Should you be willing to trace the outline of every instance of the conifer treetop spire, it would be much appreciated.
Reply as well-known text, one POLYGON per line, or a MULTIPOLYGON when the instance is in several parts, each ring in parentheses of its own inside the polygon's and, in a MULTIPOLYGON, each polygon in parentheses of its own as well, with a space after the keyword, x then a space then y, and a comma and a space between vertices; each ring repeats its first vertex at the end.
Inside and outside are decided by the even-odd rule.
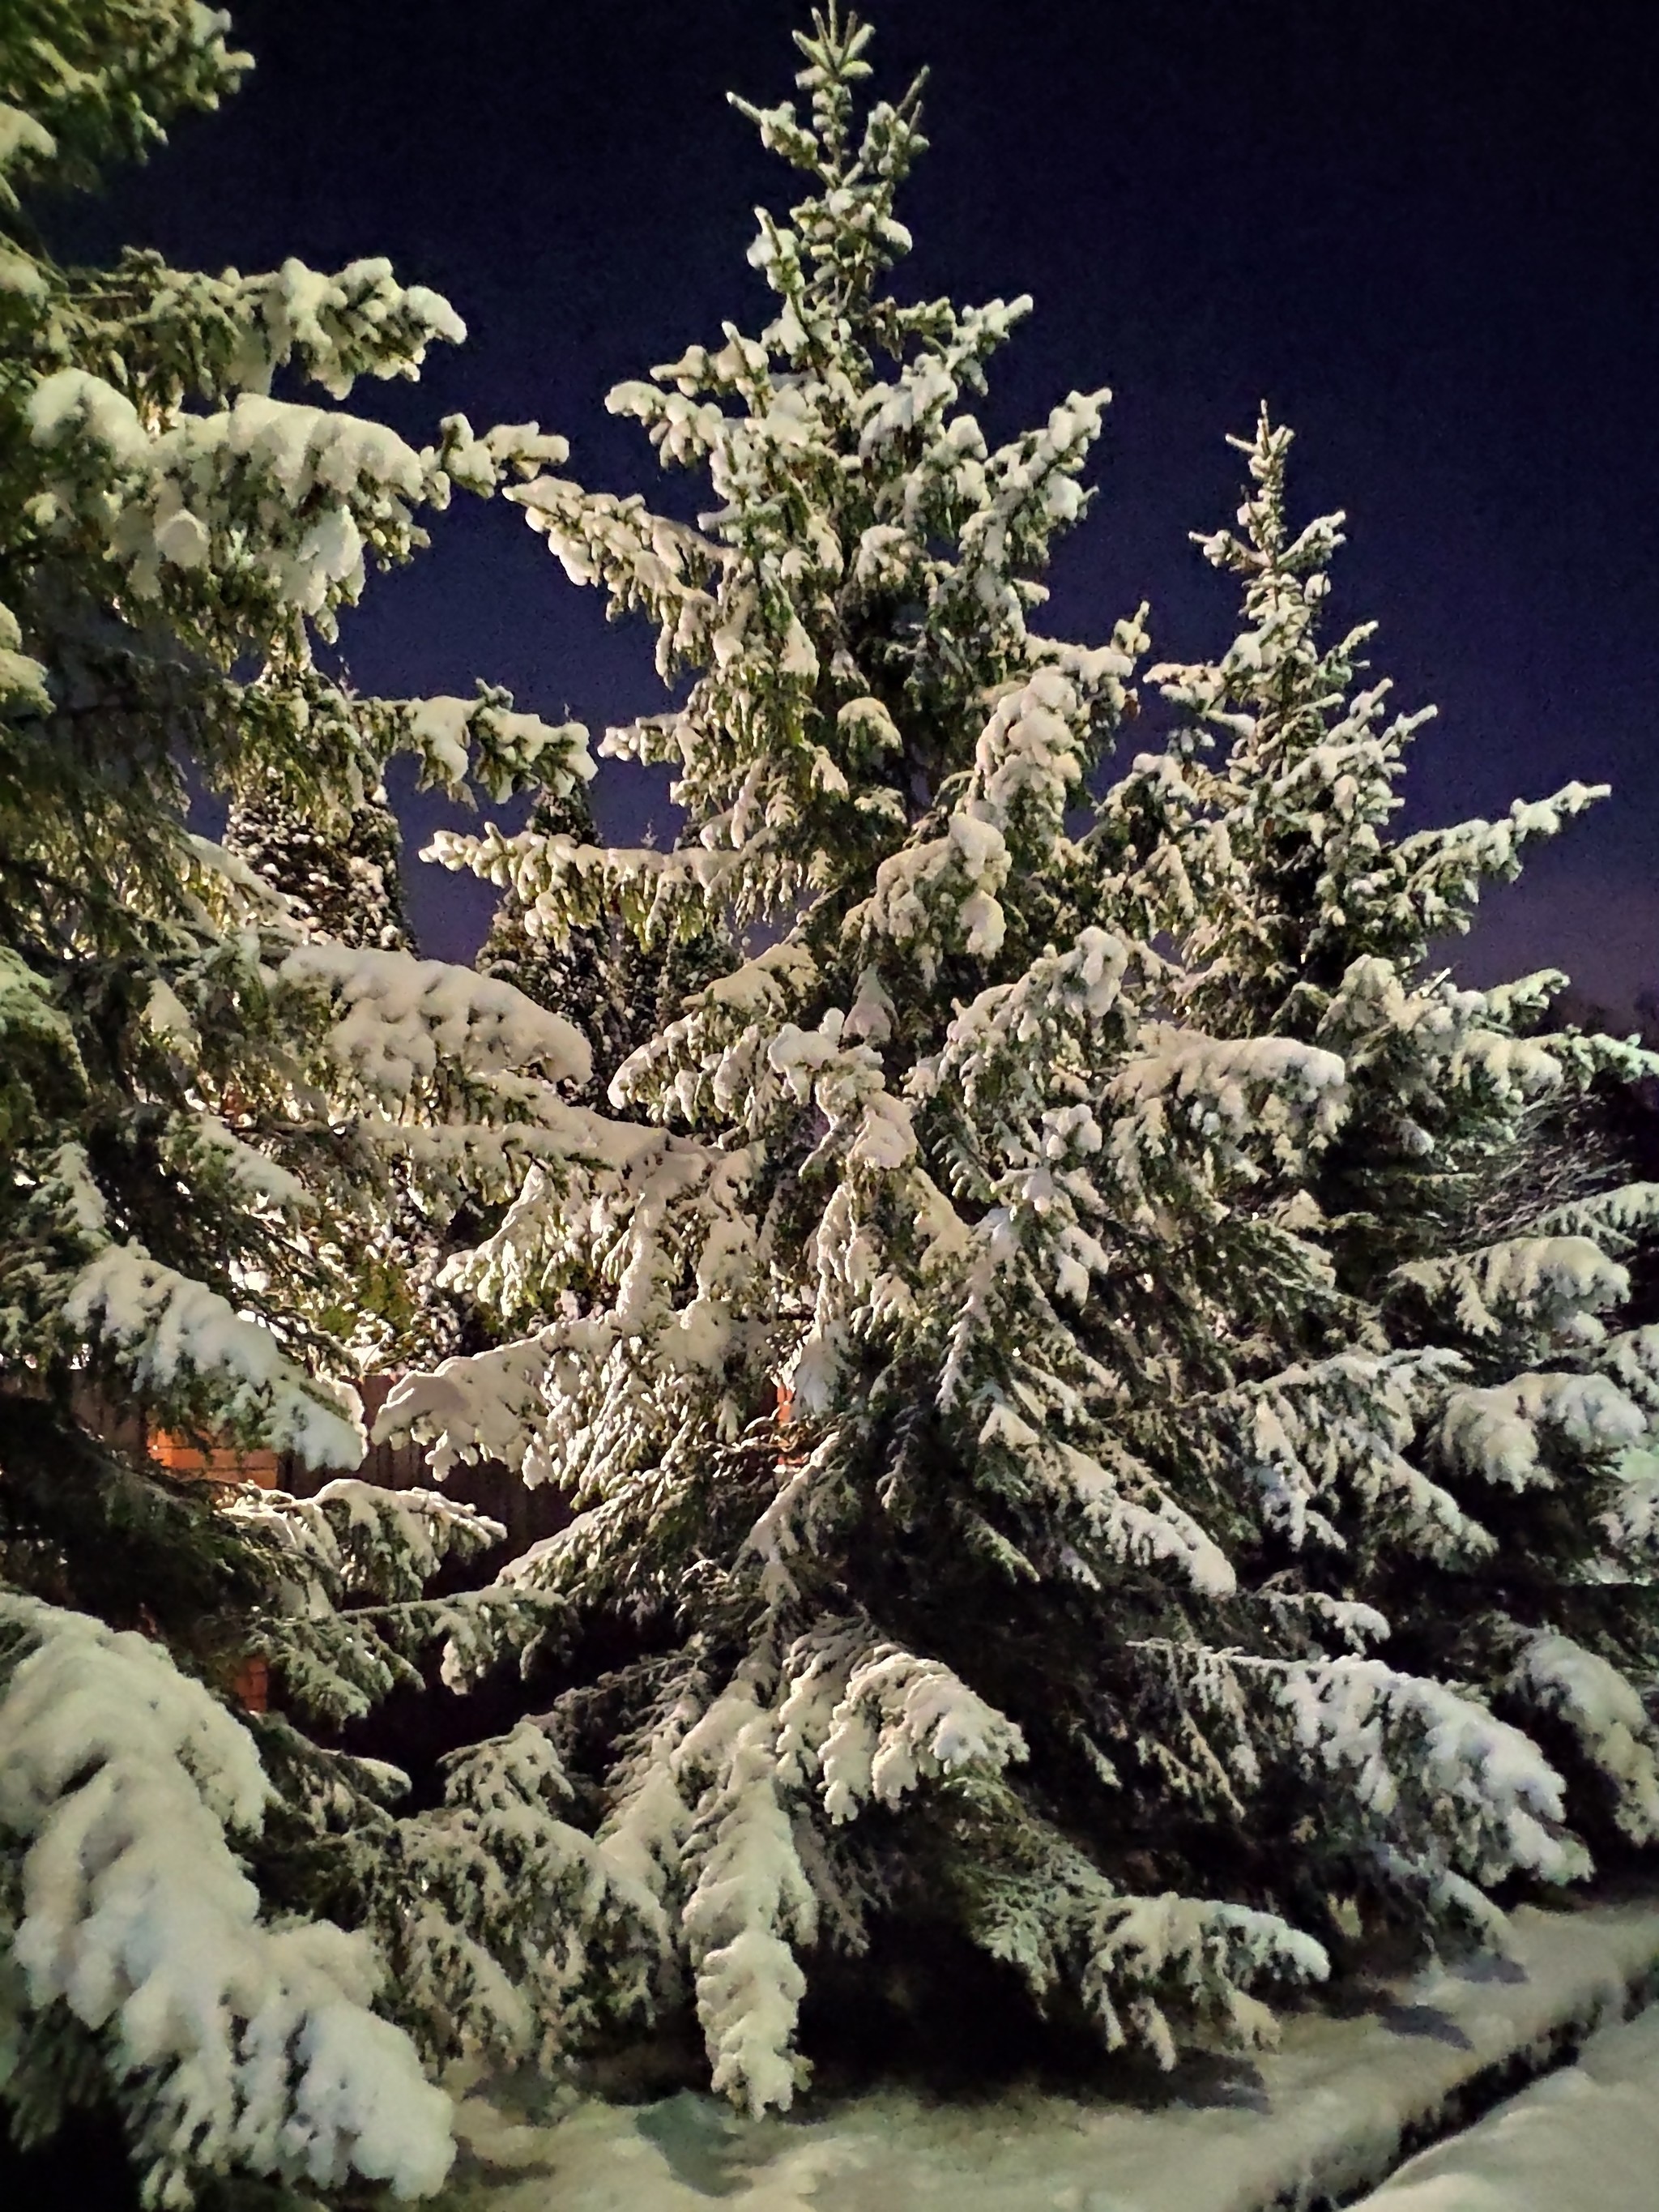
POLYGON ((1163 758, 1139 763, 1113 798, 1120 822, 1140 808, 1164 820, 1164 835, 1128 841, 1152 855, 1146 914, 1153 927, 1187 927, 1197 1009, 1220 1025, 1255 1024, 1310 1036, 1354 962, 1370 958, 1404 975, 1425 962, 1437 939, 1469 928, 1484 881, 1512 879, 1527 842, 1552 835, 1606 791, 1573 781, 1544 801, 1516 802, 1507 818, 1389 837, 1411 740, 1437 710, 1392 713, 1390 679, 1361 684, 1376 623, 1358 623, 1328 645, 1320 635, 1346 516, 1333 512, 1291 530, 1285 484, 1293 433, 1273 423, 1264 404, 1253 437, 1228 439, 1246 457, 1250 482, 1233 527, 1194 536, 1209 562, 1242 580, 1243 628, 1218 662, 1156 666, 1148 677, 1186 719, 1163 758))
POLYGON ((758 127, 764 144, 820 184, 823 191, 791 210, 793 232, 782 229, 764 209, 756 211, 762 228, 749 257, 788 303, 799 296, 819 315, 842 320, 869 313, 871 290, 878 276, 910 248, 909 233, 892 216, 896 191, 927 143, 920 129, 920 102, 927 72, 920 71, 899 102, 872 105, 856 154, 850 150, 855 85, 872 76, 872 65, 861 58, 873 33, 851 10, 842 19, 834 6, 813 12, 813 31, 793 33, 808 64, 795 80, 811 96, 811 127, 799 122, 793 101, 763 109, 732 93, 727 99, 758 127), (799 276, 799 248, 804 242, 812 275, 804 285, 790 280, 799 276))
MULTIPOLYGON (((674 765, 690 848, 665 868, 660 854, 555 853, 533 840, 440 838, 433 849, 579 925, 598 881, 625 904, 648 876, 654 929, 674 935, 688 906, 729 908, 739 925, 817 905, 820 939, 830 943, 872 868, 899 852, 972 769, 991 690, 1023 683, 1060 652, 1030 630, 1051 542, 1089 503, 1079 482, 1109 393, 1072 392, 1040 427, 993 453, 964 398, 984 387, 987 359, 1030 304, 1026 299, 957 310, 947 299, 907 306, 879 289, 879 278, 910 243, 892 210, 896 191, 921 147, 915 86, 897 106, 876 102, 855 137, 852 108, 868 29, 850 17, 824 15, 805 39, 811 117, 738 102, 769 143, 820 186, 781 221, 763 210, 752 253, 781 304, 758 338, 726 324, 720 346, 700 345, 610 392, 607 407, 645 425, 664 465, 706 470, 717 503, 692 527, 545 472, 512 491, 575 582, 602 585, 617 611, 643 610, 657 623, 659 672, 695 673, 684 707, 608 731, 603 750, 674 765), (988 615, 997 635, 994 664, 963 646, 988 615)), ((1088 659, 1070 667, 1079 774, 1098 753, 1121 710, 1135 631, 1131 623, 1110 665, 1088 659)))

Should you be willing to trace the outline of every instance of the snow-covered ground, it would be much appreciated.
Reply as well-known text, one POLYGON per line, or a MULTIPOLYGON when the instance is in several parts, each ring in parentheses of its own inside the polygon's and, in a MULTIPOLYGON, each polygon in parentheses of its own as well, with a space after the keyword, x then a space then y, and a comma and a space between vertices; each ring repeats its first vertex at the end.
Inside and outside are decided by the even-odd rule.
POLYGON ((1659 2203, 1659 2005, 1628 2025, 1607 2027, 1591 2039, 1577 2060, 1507 2102, 1475 2126, 1412 2160, 1352 2212, 1649 2212, 1659 2203))
MULTIPOLYGON (((1558 2047, 1623 2015, 1659 1970, 1659 1906, 1651 1902, 1516 1913, 1510 1959, 1428 1971, 1350 2018, 1310 2013, 1288 2019, 1279 2050, 1201 2084, 1176 2079, 1167 2100, 1152 2107, 1111 2102, 1106 2080, 1097 2103, 1026 2091, 975 2105, 943 2105, 889 2091, 783 2118, 746 2122, 714 2099, 686 2094, 636 2106, 580 2104, 549 2125, 524 2124, 477 2095, 463 2101, 459 2126, 471 2152, 444 2202, 448 2212, 696 2212, 719 2198, 729 2212, 1259 2212, 1342 2202, 1391 2172, 1402 2150, 1558 2047)), ((1640 2102, 1619 2068, 1659 2061, 1659 2015, 1632 2029, 1628 2062, 1615 2036, 1597 2044, 1591 2092, 1542 2086, 1493 2120, 1496 2159, 1543 2126, 1516 2112, 1568 2113, 1589 2094, 1613 2115, 1640 2102)), ((1384 2192, 1387 2212, 1589 2212, 1659 2204, 1659 2094, 1645 2123, 1650 2153, 1646 2194, 1529 2197, 1450 2193, 1419 2197, 1384 2192)))

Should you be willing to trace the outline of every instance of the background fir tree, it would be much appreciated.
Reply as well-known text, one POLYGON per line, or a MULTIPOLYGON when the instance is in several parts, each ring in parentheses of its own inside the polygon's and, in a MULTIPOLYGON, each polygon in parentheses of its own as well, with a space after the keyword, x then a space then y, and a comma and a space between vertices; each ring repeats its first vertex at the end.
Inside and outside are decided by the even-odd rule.
MULTIPOLYGON (((239 785, 228 812, 225 849, 282 900, 284 922, 307 938, 363 949, 414 951, 403 883, 400 830, 381 786, 349 791, 343 796, 313 789, 295 793, 283 769, 256 765, 239 785)), ((332 1333, 346 1342, 354 1374, 365 1376, 415 1361, 435 1361, 478 1337, 474 1311, 446 1292, 440 1279, 450 1253, 479 1227, 477 1211, 459 1192, 434 1194, 403 1160, 385 1162, 377 1224, 354 1242, 349 1291, 330 1310, 332 1333)))
MULTIPOLYGON (((617 912, 602 913, 588 922, 570 923, 555 909, 544 915, 509 884, 503 895, 477 963, 482 973, 512 983, 538 1004, 564 1014, 586 1039, 593 1059, 588 1084, 570 1095, 580 1103, 603 1105, 622 1063, 681 1012, 685 1000, 730 967, 734 947, 716 918, 693 915, 678 933, 641 938, 617 912)), ((573 848, 591 848, 597 834, 585 790, 576 787, 538 799, 526 829, 544 850, 556 839, 568 840, 573 848)))
POLYGON ((0 33, 0 2100, 17 2141, 48 2136, 81 2105, 113 2112, 151 2205, 185 2205, 229 2174, 310 2194, 353 2179, 429 2192, 450 2160, 447 2107, 417 2061, 479 2039, 520 2051, 548 2040, 523 1991, 556 1985, 566 1894, 621 1894, 561 1812, 569 1794, 546 1737, 521 1731, 453 1767, 436 1810, 399 1814, 396 1771, 327 1750, 325 1736, 441 1651, 452 1682, 548 1631, 550 1609, 529 1592, 425 1599, 423 1585, 502 1533, 448 1500, 338 1480, 313 1499, 168 1479, 142 1455, 142 1427, 289 1453, 312 1468, 353 1465, 364 1442, 343 1374, 358 1245, 383 1225, 390 1160, 441 1201, 513 1188, 560 1120, 556 1079, 586 1079, 586 1050, 570 1027, 501 983, 308 931, 237 858, 188 830, 182 763, 222 790, 281 785, 319 817, 360 804, 399 747, 451 784, 475 769, 504 795, 537 757, 553 786, 586 769, 580 732, 548 728, 495 690, 469 700, 364 700, 331 683, 313 654, 375 563, 403 561, 423 542, 416 514, 554 451, 528 430, 480 441, 454 416, 424 452, 360 415, 268 397, 278 371, 343 398, 358 375, 414 376, 430 343, 463 335, 446 302, 371 260, 326 276, 291 260, 273 276, 197 276, 135 250, 110 271, 59 266, 27 216, 25 194, 94 184, 108 161, 143 152, 179 112, 215 106, 243 71, 222 15, 182 0, 28 0, 0 33), (272 1668, 274 1710, 240 1712, 232 1684, 259 1656, 272 1668))
POLYGON ((646 426, 664 464, 707 469, 716 506, 695 530, 547 471, 513 493, 573 579, 656 621, 662 677, 690 674, 684 705, 606 734, 614 755, 673 763, 688 829, 675 850, 610 850, 542 830, 438 839, 437 856, 476 870, 567 930, 623 920, 646 945, 714 921, 750 951, 629 1058, 613 1086, 652 1126, 577 1116, 564 1161, 542 1161, 461 1276, 517 1339, 401 1386, 384 1426, 429 1442, 434 1472, 481 1452, 568 1487, 580 1511, 512 1577, 569 1605, 577 1632, 561 1738, 592 1792, 599 1854, 658 1899, 663 1990, 688 1978, 718 2087, 754 2107, 788 2102, 805 2069, 796 2032, 809 1981, 849 1976, 868 1999, 884 1932, 903 1923, 937 1962, 963 1936, 1033 1999, 1172 2063, 1179 2040, 1271 2035, 1260 1990, 1323 1974, 1331 1948, 1384 1924, 1491 1926, 1490 1888, 1516 1872, 1553 1882, 1583 1871, 1559 1776, 1532 1742, 1451 1683, 1369 1656, 1389 1625, 1354 1577, 1480 1548, 1423 1427, 1448 1402, 1451 1357, 1433 1338, 1395 1350, 1330 1260, 1310 1193, 1353 1103, 1345 1058, 1292 1027, 1197 1025, 1204 971, 1157 949, 1155 887, 1127 854, 1122 822, 1157 771, 1139 766, 1081 841, 1066 825, 1130 706, 1140 617, 1088 647, 1034 629, 1049 543, 1087 504, 1079 483, 1107 394, 1072 392, 1040 426, 993 451, 965 402, 1028 303, 900 302, 881 280, 909 245, 893 203, 921 142, 915 92, 854 114, 868 29, 831 10, 799 38, 809 114, 738 103, 805 183, 787 220, 763 211, 753 249, 778 309, 758 338, 734 328, 609 397, 646 426))
POLYGON ((400 830, 382 786, 333 815, 313 798, 313 812, 294 805, 277 775, 265 775, 252 790, 240 793, 229 809, 225 846, 289 901, 290 915, 300 926, 337 943, 405 951, 415 949, 402 884, 400 830))
MULTIPOLYGON (((1339 1054, 1346 1071, 1346 1121, 1315 1163, 1275 1180, 1265 1200, 1331 1250, 1336 1283, 1356 1300, 1355 1341, 1424 1363, 1413 1454, 1462 1516, 1461 1540, 1415 1559, 1341 1529, 1343 1584, 1393 1624, 1392 1651, 1535 1733, 1571 1780, 1574 1820, 1599 1843, 1659 1839, 1659 1744, 1647 1708, 1659 1679, 1659 1619, 1651 1571, 1659 1334, 1644 1300, 1659 1244, 1659 1182, 1632 1179, 1641 1142, 1620 1091, 1652 1079, 1659 1062, 1633 1043, 1550 1025, 1567 978, 1552 970, 1485 992, 1460 989, 1435 960, 1437 943, 1468 927, 1484 882, 1513 878, 1528 841, 1551 835, 1601 793, 1574 783, 1548 800, 1516 803, 1506 819, 1392 835, 1408 741, 1426 714, 1388 718, 1386 681, 1360 684, 1368 624, 1328 645, 1319 636, 1341 514, 1291 528, 1285 489, 1291 434, 1263 416, 1244 451, 1251 479, 1233 532, 1198 540, 1209 560, 1242 580, 1244 626, 1219 662, 1152 672, 1188 722, 1163 757, 1143 758, 1113 795, 1101 834, 1146 926, 1171 932, 1186 963, 1180 1002, 1224 1035, 1293 1036, 1339 1054)), ((1306 1442, 1279 1406, 1261 1448, 1293 1477, 1306 1442)), ((1307 1531, 1307 1502, 1289 1490, 1279 1509, 1307 1531)))

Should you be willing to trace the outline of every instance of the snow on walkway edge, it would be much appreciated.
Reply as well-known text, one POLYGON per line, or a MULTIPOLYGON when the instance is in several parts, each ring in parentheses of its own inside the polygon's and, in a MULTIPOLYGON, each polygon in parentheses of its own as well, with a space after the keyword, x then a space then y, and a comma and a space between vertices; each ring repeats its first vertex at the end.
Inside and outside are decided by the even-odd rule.
POLYGON ((1657 2005, 1628 2025, 1607 2027, 1589 2039, 1575 2063, 1559 2069, 1500 2106, 1480 2123, 1411 2160, 1352 2212, 1648 2212, 1659 2202, 1659 2009, 1657 2005))
MULTIPOLYGON (((1352 2019, 1310 2012, 1288 2019, 1281 2046, 1206 2094, 1176 2080, 1170 2102, 1150 2110, 1106 2101, 1085 2100, 1021 2090, 980 2105, 945 2105, 890 2089, 785 2118, 745 2121, 714 2099, 687 2093, 638 2107, 578 2102, 549 2126, 524 2125, 479 2095, 462 2101, 457 2127, 474 2163, 441 2201, 447 2212, 708 2212, 717 2201, 722 2212, 1312 2212, 1375 2187, 1413 2142, 1425 2140, 1607 2021, 1620 2020, 1659 1973, 1659 1899, 1556 1911, 1518 1911, 1510 1960, 1429 1969, 1352 2019)), ((1412 2204, 1408 2212, 1450 2212, 1451 2197, 1412 2204)))

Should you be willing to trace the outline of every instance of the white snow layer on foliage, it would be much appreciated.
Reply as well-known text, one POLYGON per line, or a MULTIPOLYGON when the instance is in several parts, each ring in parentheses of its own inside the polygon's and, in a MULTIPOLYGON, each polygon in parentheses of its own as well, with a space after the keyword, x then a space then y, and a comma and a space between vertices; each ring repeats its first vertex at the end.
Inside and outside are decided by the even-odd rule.
POLYGON ((588 750, 586 726, 574 722, 550 726, 532 713, 498 707, 489 698, 434 695, 408 703, 409 736, 428 772, 455 786, 463 785, 471 767, 473 745, 483 738, 491 757, 513 763, 523 773, 534 769, 538 781, 556 791, 568 791, 576 781, 589 781, 597 771, 588 750))
MULTIPOLYGON (((276 1211, 303 1215, 317 1211, 316 1194, 276 1160, 237 1137, 219 1115, 202 1111, 190 1117, 185 1141, 193 1149, 207 1156, 233 1185, 238 1195, 256 1205, 262 1202, 276 1211)), ((157 998, 167 987, 158 984, 153 988, 147 1018, 155 1022, 157 998)))
POLYGON ((257 1832, 270 1792, 252 1739, 228 1712, 146 1638, 11 1594, 0 1592, 0 1629, 30 1645, 0 1694, 0 1826, 22 1839, 21 1915, 11 1949, 33 2009, 62 2000, 87 2027, 111 2030, 117 2066, 148 2076, 152 2106, 144 2148, 160 2165, 155 2202, 181 2207, 193 2200, 184 2168, 229 2165, 335 2187, 352 2171, 410 2197, 436 2190, 451 2163, 448 2100, 424 2081, 415 2051, 401 2032, 368 2010, 379 1972, 368 1942, 325 1923, 262 1925, 257 1893, 235 1861, 226 1832, 257 1832))
POLYGON ((1414 1287, 1459 1328, 1477 1339, 1494 1338, 1510 1327, 1541 1331, 1554 1346, 1565 1350, 1597 1345, 1606 1334, 1598 1312, 1621 1301, 1629 1293, 1629 1272, 1586 1237, 1565 1235, 1510 1238, 1472 1254, 1410 1263, 1395 1270, 1395 1282, 1414 1287))
POLYGON ((428 461, 384 424, 335 411, 244 392, 230 407, 206 416, 180 415, 160 434, 151 434, 127 395, 87 370, 68 367, 42 380, 28 398, 26 415, 34 445, 52 453, 68 448, 61 497, 73 499, 88 447, 96 451, 103 488, 100 514, 112 514, 107 542, 138 597, 155 597, 167 569, 187 571, 245 562, 285 603, 316 617, 339 595, 356 599, 364 581, 365 524, 407 520, 407 505, 429 490, 428 461), (261 502, 264 543, 257 556, 240 550, 234 507, 238 498, 261 502))
POLYGON ((641 1340, 659 1376, 719 1370, 754 1266, 754 1227, 740 1204, 754 1164, 748 1150, 720 1151, 634 1123, 618 1122, 554 1103, 539 1113, 539 1125, 562 1141, 569 1173, 555 1179, 533 1168, 494 1236, 445 1273, 507 1313, 546 1304, 545 1291, 573 1255, 599 1248, 615 1293, 610 1309, 562 1319, 515 1344, 444 1361, 431 1373, 406 1376, 390 1395, 375 1431, 381 1440, 409 1436, 431 1445, 428 1462, 439 1480, 459 1460, 501 1457, 531 1485, 569 1475, 578 1464, 588 1389, 617 1348, 641 1340), (695 1252, 696 1294, 683 1306, 673 1303, 684 1259, 695 1252))
MULTIPOLYGON (((755 2122, 709 2097, 684 2094, 643 2106, 572 2100, 550 2126, 529 2126, 481 2091, 460 2103, 456 2131, 476 2160, 453 2188, 456 2212, 544 2212, 556 2195, 561 2212, 703 2212, 715 2196, 736 2212, 1267 2212, 1267 2207, 1342 2203, 1389 2173, 1402 2148, 1508 2065, 1545 2056, 1552 2041, 1617 2019, 1659 1963, 1659 1913, 1651 1904, 1515 1911, 1507 1959, 1438 1966, 1378 1993, 1373 2007, 1341 2019, 1312 2008, 1286 2016, 1280 2043, 1219 2077, 1203 2066, 1171 2078, 1164 2101, 1113 2099, 1111 2073, 1077 2099, 1022 2087, 1000 2097, 957 2102, 889 2089, 755 2122)), ((1400 2204, 1401 2212, 1648 2212, 1653 2194, 1599 2197, 1594 2153, 1580 2145, 1584 2168, 1577 2195, 1432 2197, 1400 2204)), ((1649 2036, 1640 2063, 1656 2063, 1649 2036)), ((1455 2156, 1452 2144, 1424 2160, 1455 2156)))
POLYGON ((308 1594, 304 1586, 313 1570, 349 1593, 414 1596, 453 1553, 465 1559, 506 1539, 505 1526, 438 1492, 419 1489, 391 1490, 380 1484, 348 1477, 328 1482, 308 1498, 249 1486, 241 1488, 224 1510, 244 1527, 257 1528, 295 1559, 302 1581, 289 1585, 294 1601, 303 1605, 308 1594))
POLYGON ((498 1460, 514 1468, 533 1487, 542 1478, 532 1460, 535 1427, 554 1354, 552 1330, 477 1354, 445 1359, 431 1372, 404 1376, 393 1387, 373 1431, 376 1443, 410 1437, 429 1443, 427 1463, 435 1480, 443 1481, 454 1466, 478 1460, 498 1460))
POLYGON ((404 287, 394 282, 391 263, 380 258, 357 259, 335 275, 317 271, 290 256, 276 272, 240 280, 240 302, 250 325, 237 365, 239 379, 248 390, 267 393, 273 370, 297 353, 304 361, 308 376, 338 400, 348 397, 356 377, 343 364, 347 344, 375 336, 389 318, 396 317, 410 327, 405 374, 417 369, 433 337, 457 344, 465 340, 465 325, 444 297, 423 286, 404 287))
POLYGON ((1100 1023, 1119 1003, 1132 947, 1115 933, 1087 927, 1066 952, 1042 954, 1017 981, 990 986, 953 1017, 939 1066, 940 1080, 959 1080, 971 1106, 983 1081, 994 1081, 1009 1061, 1028 1061, 1033 1048, 1059 1012, 1082 1022, 1100 1023))
POLYGON ((341 1068, 380 1095, 401 1098, 434 1077, 446 1060, 483 1079, 538 1065, 553 1081, 586 1082, 592 1068, 587 1042, 568 1022, 537 1005, 514 987, 448 963, 421 960, 402 952, 314 942, 298 947, 283 958, 278 981, 295 989, 328 993, 339 1009, 328 1034, 329 1052, 341 1068))
POLYGON ((1621 1455, 1618 1464, 1619 1488, 1610 1509, 1599 1517, 1601 1526, 1614 1553, 1637 1556, 1646 1565, 1659 1546, 1659 1450, 1632 1449, 1621 1455))
POLYGON ((777 1744, 780 1770, 792 1784, 816 1777, 826 1811, 836 1823, 850 1820, 871 1801, 890 1808, 921 1782, 971 1765, 994 1771, 1028 1756, 1021 1730, 936 1659, 919 1657, 890 1643, 872 1642, 868 1628, 837 1621, 798 1640, 789 1653, 790 1688, 779 1710, 777 1744))
POLYGON ((220 1293, 153 1259, 139 1245, 110 1245, 92 1259, 76 1278, 63 1306, 69 1327, 100 1336, 143 1390, 168 1391, 197 1378, 213 1386, 216 1418, 238 1434, 254 1435, 275 1450, 292 1450, 310 1468, 355 1466, 362 1459, 365 1440, 362 1424, 345 1394, 326 1381, 309 1376, 288 1359, 270 1332, 256 1321, 238 1313, 220 1293))
POLYGON ((1370 1509, 1403 1522, 1430 1557, 1453 1558, 1490 1547, 1492 1540, 1463 1514, 1452 1495, 1423 1474, 1405 1455, 1416 1437, 1415 1392, 1446 1367, 1449 1355, 1431 1352, 1379 1357, 1348 1352, 1290 1368, 1237 1394, 1249 1410, 1248 1449, 1250 1477, 1260 1489, 1264 1518, 1298 1549, 1310 1539, 1342 1549, 1346 1541, 1325 1507, 1348 1487, 1370 1509))
POLYGON ((1449 1393, 1439 1430, 1440 1450, 1460 1470, 1516 1490, 1553 1480, 1540 1459, 1540 1448, 1554 1437, 1580 1456, 1616 1451, 1643 1438, 1648 1425, 1643 1412, 1607 1376, 1546 1372, 1522 1374, 1501 1384, 1482 1389, 1457 1389, 1449 1393))
POLYGON ((1139 1050, 1126 1061, 1108 1086, 1108 1098, 1115 1110, 1109 1141, 1109 1152, 1127 1190, 1141 1187, 1145 1160, 1164 1152, 1171 1117, 1179 1116, 1225 1154, 1231 1146, 1264 1133, 1288 1165, 1336 1128, 1346 1109, 1346 1068, 1336 1054, 1281 1037, 1223 1039, 1153 1022, 1139 1032, 1139 1050))
POLYGON ((1559 1632, 1540 1632, 1528 1638, 1511 1673, 1510 1688, 1564 1723, 1578 1740, 1586 1758, 1613 1789, 1618 1824, 1636 1844, 1649 1844, 1659 1836, 1659 1742, 1636 1687, 1613 1665, 1559 1632))
POLYGON ((740 1680, 728 1688, 688 1735, 681 1757, 690 1766, 707 1759, 717 1767, 717 1778, 701 1806, 686 1850, 699 1870, 681 1917, 695 1970, 697 2011, 712 2063, 711 2087, 745 2103, 752 2112, 791 2104, 799 2075, 789 2051, 806 1982, 793 1948, 810 1946, 817 1931, 817 1901, 797 1850, 788 1808, 779 1787, 775 1715, 757 1701, 751 1685, 740 1680))
POLYGON ((1151 1024, 1140 1032, 1145 1049, 1128 1060, 1111 1085, 1113 1096, 1129 1105, 1165 1095, 1197 1101, 1206 1119, 1242 1127, 1253 1119, 1249 1092, 1254 1088, 1286 1095, 1329 1117, 1339 1103, 1346 1073, 1339 1056, 1318 1048, 1284 1037, 1219 1039, 1166 1024, 1151 1024))
POLYGON ((995 826, 958 813, 951 817, 946 836, 902 848, 878 864, 872 896, 850 915, 846 927, 909 947, 926 983, 936 973, 939 950, 959 945, 970 955, 990 958, 1000 947, 1006 924, 996 896, 1006 880, 1011 859, 1001 833, 995 826))
POLYGON ((1480 1882, 1491 1882, 1519 1868, 1555 1882, 1580 1877, 1590 1870, 1583 1848, 1558 1832, 1564 1815, 1563 1784, 1528 1736, 1439 1682, 1397 1672, 1376 1659, 1346 1656, 1317 1664, 1301 1663, 1283 1667, 1281 1696, 1292 1714, 1300 1741, 1331 1765, 1348 1769, 1354 1794, 1374 1814, 1387 1818, 1399 1800, 1400 1784, 1388 1747, 1404 1735, 1409 1741, 1407 1771, 1450 1827, 1462 1870, 1480 1882))

